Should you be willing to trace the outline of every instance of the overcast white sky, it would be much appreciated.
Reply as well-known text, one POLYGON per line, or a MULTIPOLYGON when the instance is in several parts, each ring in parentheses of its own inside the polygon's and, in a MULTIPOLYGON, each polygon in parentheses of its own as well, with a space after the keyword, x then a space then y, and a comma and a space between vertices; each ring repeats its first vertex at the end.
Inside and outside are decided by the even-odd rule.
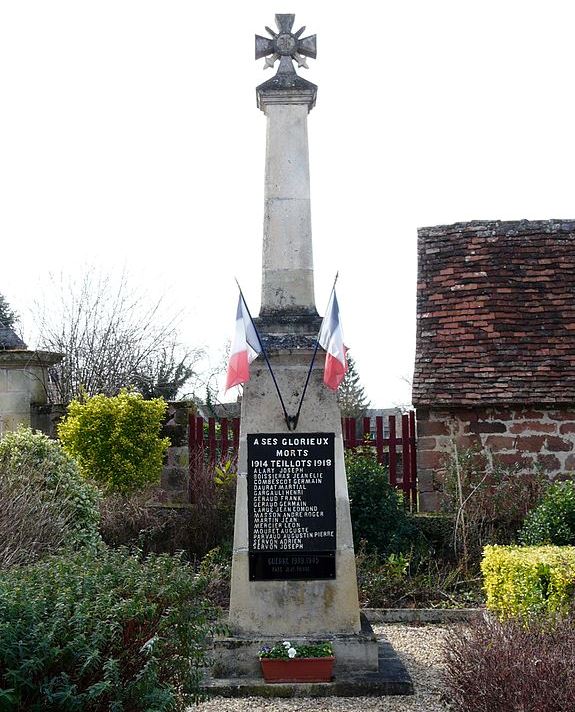
POLYGON ((296 12, 296 25, 318 34, 318 58, 299 73, 319 85, 317 106, 309 115, 316 300, 322 314, 336 270, 340 272, 338 294, 345 333, 373 406, 409 403, 414 352, 417 227, 477 219, 574 218, 574 3, 548 0, 346 2, 318 0, 277 5, 268 0, 193 2, 189 0, 3 0, 0 4, 0 291, 23 316, 24 335, 33 346, 33 327, 29 310, 49 272, 79 273, 91 265, 114 272, 127 268, 131 283, 156 293, 167 291, 170 302, 186 308, 180 336, 187 344, 206 347, 215 363, 232 333, 237 294, 233 276, 239 278, 253 313, 258 311, 260 291, 265 118, 255 105, 255 86, 272 75, 253 59, 254 33, 263 34, 276 12, 296 12))

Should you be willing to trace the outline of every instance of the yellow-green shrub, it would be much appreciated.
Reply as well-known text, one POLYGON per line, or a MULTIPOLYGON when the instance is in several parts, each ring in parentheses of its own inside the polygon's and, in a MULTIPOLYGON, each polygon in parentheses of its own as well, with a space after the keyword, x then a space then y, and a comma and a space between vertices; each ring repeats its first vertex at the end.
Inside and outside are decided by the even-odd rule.
POLYGON ((575 547, 561 546, 485 546, 481 567, 487 599, 487 608, 495 613, 501 619, 513 617, 526 617, 539 614, 564 611, 569 607, 575 588, 575 547))
POLYGON ((84 476, 94 480, 108 493, 128 494, 143 489, 148 485, 159 481, 162 467, 163 456, 169 444, 169 440, 160 438, 160 431, 167 404, 163 399, 144 400, 139 393, 124 391, 114 397, 97 395, 82 401, 71 401, 67 416, 57 431, 65 451, 76 459, 84 476))

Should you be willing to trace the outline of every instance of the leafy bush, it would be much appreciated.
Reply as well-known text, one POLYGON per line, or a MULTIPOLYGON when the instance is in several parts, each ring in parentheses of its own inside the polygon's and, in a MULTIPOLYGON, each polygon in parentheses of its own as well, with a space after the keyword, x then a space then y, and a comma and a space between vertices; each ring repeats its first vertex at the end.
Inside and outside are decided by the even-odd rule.
POLYGON ((521 617, 525 618, 542 613, 565 611, 571 603, 575 587, 575 547, 553 547, 486 546, 481 566, 487 598, 487 607, 500 618, 521 617))
POLYGON ((114 710, 125 712, 154 711, 183 712, 189 704, 199 698, 200 666, 205 664, 206 644, 214 629, 212 611, 202 598, 205 581, 193 573, 190 566, 177 557, 153 555, 144 559, 125 550, 102 549, 96 553, 89 549, 73 555, 52 557, 27 568, 15 568, 0 575, 0 609, 3 615, 0 630, 0 708, 5 712, 49 710, 103 712, 114 710))
POLYGON ((2 481, 2 492, 0 502, 0 518, 6 538, 0 538, 4 546, 4 564, 29 562, 42 552, 56 549, 63 541, 72 546, 99 543, 98 531, 100 494, 97 488, 82 477, 74 460, 66 454, 59 443, 38 432, 22 427, 16 431, 7 433, 0 440, 0 474, 2 481))
POLYGON ((533 621, 528 628, 520 622, 512 620, 501 622, 489 618, 479 619, 468 625, 452 629, 445 640, 444 651, 446 661, 444 679, 448 696, 456 712, 509 712, 517 710, 523 712, 566 712, 574 709, 575 691, 575 619, 571 617, 563 620, 549 620, 533 621))
POLYGON ((560 545, 575 545, 575 483, 570 480, 552 485, 545 494, 540 504, 527 515, 522 529, 520 533, 520 541, 527 545, 549 544, 560 545))
POLYGON ((123 391, 116 397, 96 395, 82 402, 75 400, 69 404, 67 418, 59 425, 58 433, 65 450, 77 460, 85 477, 93 479, 108 493, 128 494, 143 489, 150 484, 158 482, 161 474, 163 456, 169 444, 169 439, 159 437, 164 415, 167 405, 162 399, 144 400, 141 394, 123 391))
POLYGON ((355 451, 346 452, 345 458, 354 542, 357 549, 361 540, 365 540, 368 547, 376 550, 383 558, 391 554, 409 550, 417 535, 417 531, 411 521, 404 507, 402 494, 389 485, 387 468, 379 464, 372 453, 361 448, 355 451))

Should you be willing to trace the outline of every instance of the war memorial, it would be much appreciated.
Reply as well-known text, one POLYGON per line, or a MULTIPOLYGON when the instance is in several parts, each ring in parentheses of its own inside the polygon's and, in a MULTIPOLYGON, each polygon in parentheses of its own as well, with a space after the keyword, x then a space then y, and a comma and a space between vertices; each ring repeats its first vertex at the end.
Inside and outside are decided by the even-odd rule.
POLYGON ((261 355, 252 362, 243 392, 228 634, 215 642, 213 673, 208 684, 211 694, 233 695, 274 694, 284 696, 408 694, 414 690, 408 674, 389 644, 377 640, 366 618, 360 614, 340 415, 335 392, 324 384, 325 349, 318 347, 318 335, 322 322, 315 305, 311 225, 310 184, 307 119, 316 102, 317 86, 298 75, 293 66, 307 67, 307 58, 316 58, 316 35, 303 37, 304 27, 294 33, 294 14, 276 14, 277 31, 266 27, 269 37, 256 36, 256 59, 265 59, 266 68, 279 63, 275 76, 257 87, 257 105, 267 120, 261 310, 253 323, 260 343, 254 347, 261 355), (335 657, 334 677, 329 683, 267 685, 264 693, 258 655, 261 646, 281 639, 292 641, 331 641, 335 657))

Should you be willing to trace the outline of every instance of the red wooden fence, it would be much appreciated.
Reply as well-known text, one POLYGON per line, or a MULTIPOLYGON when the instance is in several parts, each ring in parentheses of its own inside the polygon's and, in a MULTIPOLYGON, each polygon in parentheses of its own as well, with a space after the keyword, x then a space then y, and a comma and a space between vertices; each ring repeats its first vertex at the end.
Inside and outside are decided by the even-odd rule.
POLYGON ((388 415, 388 437, 384 437, 384 416, 375 416, 375 431, 371 432, 371 421, 369 417, 361 419, 361 427, 358 429, 358 420, 351 418, 342 419, 342 426, 345 448, 356 448, 360 446, 374 448, 378 462, 388 466, 390 484, 403 491, 406 504, 413 511, 417 511, 417 481, 415 413, 412 411, 401 416, 388 415), (396 419, 400 420, 400 436, 398 437, 398 429, 396 419))
MULTIPOLYGON (((375 416, 375 429, 372 433, 370 418, 363 418, 358 429, 358 420, 351 418, 342 418, 342 429, 345 448, 369 447, 374 448, 378 462, 389 467, 389 483, 403 492, 406 504, 414 512, 417 508, 416 434, 415 427, 415 415, 413 411, 402 416, 388 415, 388 437, 384 437, 384 416, 375 416), (396 420, 399 419, 399 429, 396 420)), ((238 458, 240 418, 208 419, 206 423, 202 417, 189 415, 189 451, 191 464, 196 462, 199 455, 206 456, 210 464, 238 458)))

